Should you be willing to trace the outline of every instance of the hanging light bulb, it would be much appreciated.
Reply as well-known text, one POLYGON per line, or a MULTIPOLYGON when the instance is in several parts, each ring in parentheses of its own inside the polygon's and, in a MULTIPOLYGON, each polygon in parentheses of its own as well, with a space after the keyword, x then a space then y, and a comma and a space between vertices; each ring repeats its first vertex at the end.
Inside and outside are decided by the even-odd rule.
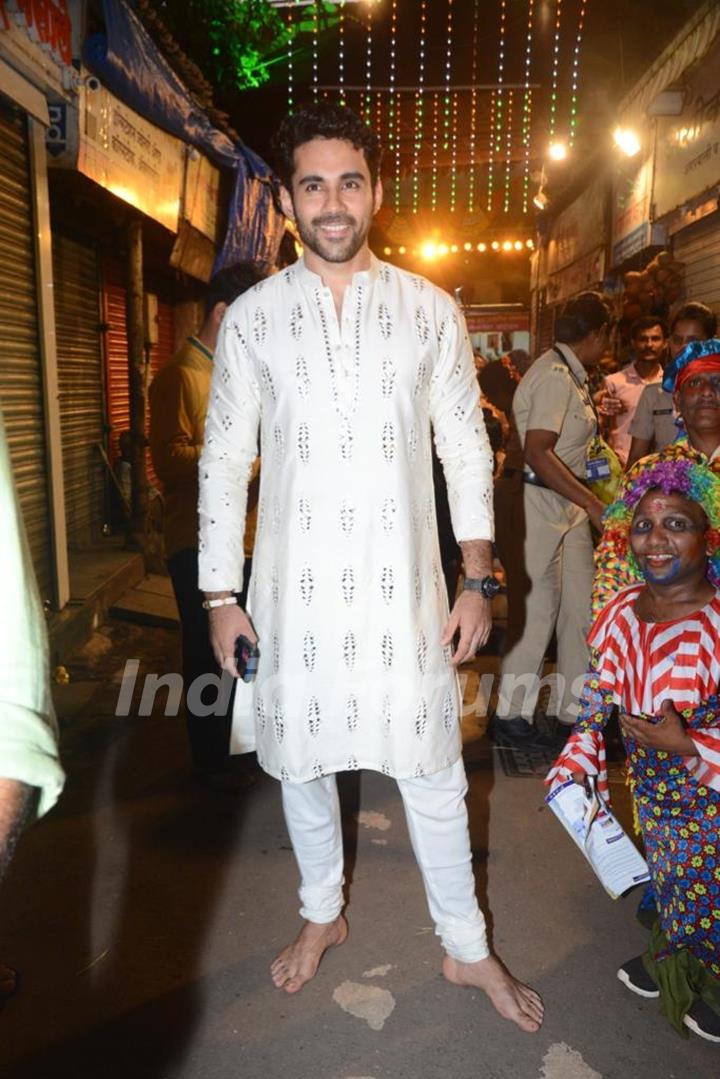
POLYGON ((563 140, 557 139, 551 142, 548 148, 548 155, 553 162, 560 162, 566 160, 568 153, 568 148, 566 143, 563 140))
POLYGON ((641 143, 636 133, 632 129, 619 126, 614 130, 613 139, 615 144, 626 156, 631 157, 635 156, 641 149, 641 143))

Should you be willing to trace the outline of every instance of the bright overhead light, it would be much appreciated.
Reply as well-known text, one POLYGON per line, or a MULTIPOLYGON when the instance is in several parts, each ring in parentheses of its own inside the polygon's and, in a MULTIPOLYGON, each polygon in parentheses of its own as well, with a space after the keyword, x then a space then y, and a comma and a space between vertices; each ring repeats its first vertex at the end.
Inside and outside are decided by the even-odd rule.
POLYGON ((500 249, 500 245, 499 241, 495 240, 491 242, 491 247, 493 251, 497 251, 500 249))
POLYGON ((487 251, 487 244, 483 242, 481 242, 477 244, 477 251, 481 253, 483 253, 487 251))
POLYGON ((527 239, 526 242, 526 247, 531 250, 534 248, 534 241, 531 239, 527 239))
POLYGON ((547 208, 549 201, 548 197, 541 188, 534 197, 533 202, 534 206, 540 211, 543 211, 547 208))
POLYGON ((442 243, 438 245, 437 251, 439 255, 443 256, 448 254, 449 249, 447 244, 442 243))
POLYGON ((437 254, 437 247, 435 243, 430 240, 422 245, 421 252, 422 257, 427 260, 431 260, 435 258, 437 254))
POLYGON ((503 251, 507 252, 513 250, 513 245, 512 241, 505 240, 502 245, 503 251))
POLYGON ((641 149, 641 144, 639 139, 635 132, 628 128, 618 126, 615 130, 613 135, 614 143, 626 156, 631 157, 635 156, 641 149))
POLYGON ((515 241, 514 246, 515 250, 519 251, 523 249, 524 246, 522 242, 522 241, 517 240, 519 241, 515 241))
POLYGON ((463 249, 467 252, 471 251, 472 249, 472 243, 468 242, 464 242, 463 249))
POLYGON ((392 248, 388 246, 384 247, 383 251, 386 256, 388 256, 392 254, 392 248))
POLYGON ((568 153, 568 149, 566 143, 561 140, 555 140, 548 146, 548 154, 551 160, 558 162, 564 161, 567 157, 568 153))
POLYGON ((401 256, 402 255, 406 254, 406 247, 402 245, 398 247, 398 252, 401 256))
POLYGON ((450 252, 454 254, 458 252, 458 245, 453 243, 450 247, 450 252))

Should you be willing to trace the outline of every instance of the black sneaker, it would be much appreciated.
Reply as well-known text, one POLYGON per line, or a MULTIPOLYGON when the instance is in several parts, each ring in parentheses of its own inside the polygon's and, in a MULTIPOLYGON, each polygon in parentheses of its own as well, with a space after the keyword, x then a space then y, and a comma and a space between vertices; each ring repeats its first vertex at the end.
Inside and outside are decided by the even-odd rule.
POLYGON ((630 960, 621 966, 617 972, 618 979, 630 990, 640 996, 650 999, 655 999, 659 997, 660 993, 657 985, 648 973, 644 965, 642 957, 638 956, 630 960))
POLYGON ((683 1019, 684 1024, 694 1033, 708 1041, 715 1042, 720 1042, 720 1016, 702 1000, 698 999, 692 1006, 683 1019))
POLYGON ((499 748, 521 749, 530 752, 534 751, 546 752, 553 749, 553 742, 551 738, 541 732, 538 728, 521 717, 514 717, 507 719, 501 719, 494 715, 487 733, 499 748))

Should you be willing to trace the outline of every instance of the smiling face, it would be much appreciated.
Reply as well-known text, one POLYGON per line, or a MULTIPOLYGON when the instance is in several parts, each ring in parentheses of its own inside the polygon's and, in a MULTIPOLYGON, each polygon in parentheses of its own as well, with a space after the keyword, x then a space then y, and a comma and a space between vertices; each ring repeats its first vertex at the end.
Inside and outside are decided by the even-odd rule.
POLYGON ((698 504, 677 493, 665 494, 658 489, 650 489, 639 502, 633 518, 630 539, 631 547, 644 578, 656 586, 683 583, 695 583, 705 576, 707 560, 706 546, 707 520, 704 512, 698 504))
POLYGON ((364 152, 345 140, 317 138, 296 147, 294 154, 295 167, 292 179, 292 191, 281 188, 281 200, 284 213, 295 220, 302 241, 310 256, 306 260, 313 270, 319 263, 341 264, 353 262, 358 255, 364 256, 371 222, 381 203, 382 189, 379 181, 373 186, 364 152))

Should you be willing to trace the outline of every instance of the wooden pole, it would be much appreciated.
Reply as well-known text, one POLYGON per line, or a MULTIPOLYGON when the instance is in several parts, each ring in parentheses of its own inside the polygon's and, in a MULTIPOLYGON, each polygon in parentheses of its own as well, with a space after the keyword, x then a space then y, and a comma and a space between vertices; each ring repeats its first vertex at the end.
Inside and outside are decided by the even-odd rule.
POLYGON ((139 218, 130 222, 128 228, 127 295, 126 323, 127 327, 131 460, 131 511, 127 534, 127 548, 145 552, 148 533, 148 482, 146 468, 146 428, 147 394, 146 361, 144 314, 143 259, 142 226, 139 218))

